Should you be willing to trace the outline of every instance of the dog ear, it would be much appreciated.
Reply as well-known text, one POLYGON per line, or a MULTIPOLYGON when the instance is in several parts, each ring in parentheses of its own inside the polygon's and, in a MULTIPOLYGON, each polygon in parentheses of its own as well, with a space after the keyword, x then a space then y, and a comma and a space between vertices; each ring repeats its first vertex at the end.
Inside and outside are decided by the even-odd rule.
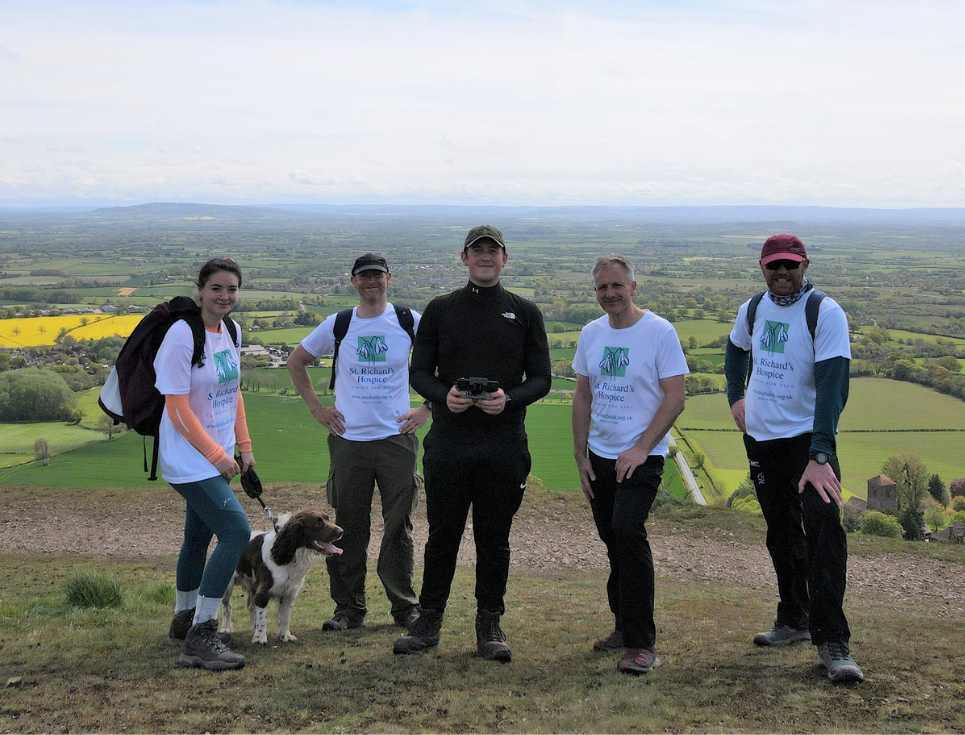
POLYGON ((304 516, 300 511, 293 514, 277 534, 272 548, 271 555, 273 561, 281 566, 287 565, 293 559, 299 545, 299 541, 304 533, 304 516))

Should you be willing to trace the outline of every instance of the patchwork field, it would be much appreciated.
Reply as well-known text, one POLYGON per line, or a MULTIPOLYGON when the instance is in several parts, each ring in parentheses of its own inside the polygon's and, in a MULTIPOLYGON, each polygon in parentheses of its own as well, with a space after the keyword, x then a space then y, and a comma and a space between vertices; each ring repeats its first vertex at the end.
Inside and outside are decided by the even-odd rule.
MULTIPOLYGON (((851 381, 850 398, 840 421, 838 441, 843 473, 842 483, 848 493, 866 498, 868 479, 880 473, 882 465, 889 457, 902 451, 916 455, 924 462, 929 472, 939 474, 945 482, 965 475, 965 403, 915 384, 875 378, 859 378, 851 381)), ((715 478, 730 494, 747 473, 743 442, 732 421, 724 394, 692 396, 676 426, 692 444, 696 444, 719 472, 715 478)))

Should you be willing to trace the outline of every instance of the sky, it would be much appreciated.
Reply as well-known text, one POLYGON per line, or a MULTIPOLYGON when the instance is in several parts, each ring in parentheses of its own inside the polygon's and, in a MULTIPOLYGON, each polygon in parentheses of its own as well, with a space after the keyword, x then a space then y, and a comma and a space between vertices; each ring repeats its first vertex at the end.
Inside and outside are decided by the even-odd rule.
POLYGON ((222 204, 720 205, 767 204, 884 208, 965 207, 965 4, 959 0, 638 0, 380 1, 252 0, 0 0, 0 206, 119 205, 177 201, 222 204))

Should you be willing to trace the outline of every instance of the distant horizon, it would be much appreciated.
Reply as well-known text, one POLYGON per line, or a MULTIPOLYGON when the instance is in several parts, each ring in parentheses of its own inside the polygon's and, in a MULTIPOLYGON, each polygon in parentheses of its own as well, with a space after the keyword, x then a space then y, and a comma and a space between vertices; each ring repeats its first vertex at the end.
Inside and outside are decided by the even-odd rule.
POLYGON ((21 211, 93 211, 103 209, 127 209, 156 206, 187 206, 289 209, 307 211, 314 209, 373 209, 396 208, 417 209, 422 208, 570 210, 590 209, 609 210, 709 210, 713 209, 866 211, 881 212, 965 212, 965 206, 924 205, 908 206, 867 206, 820 204, 756 203, 703 203, 695 202, 674 204, 536 203, 445 202, 441 201, 422 202, 378 201, 331 202, 239 201, 208 201, 196 199, 159 199, 119 203, 115 201, 69 202, 42 202, 20 203, 0 201, 0 211, 12 212, 21 211))

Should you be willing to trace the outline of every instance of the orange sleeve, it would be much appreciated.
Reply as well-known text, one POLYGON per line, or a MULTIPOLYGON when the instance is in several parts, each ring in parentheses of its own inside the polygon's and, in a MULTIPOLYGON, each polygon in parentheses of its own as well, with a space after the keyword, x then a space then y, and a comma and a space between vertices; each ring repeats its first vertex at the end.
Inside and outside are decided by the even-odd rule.
POLYGON ((227 454, 221 446, 205 432, 199 420, 189 406, 189 394, 165 395, 165 401, 166 411, 177 431, 209 461, 215 465, 227 458, 227 454))
POLYGON ((252 452, 252 443, 246 421, 246 416, 243 398, 240 389, 237 394, 237 411, 234 429, 235 429, 235 438, 238 451, 248 452, 252 452))

